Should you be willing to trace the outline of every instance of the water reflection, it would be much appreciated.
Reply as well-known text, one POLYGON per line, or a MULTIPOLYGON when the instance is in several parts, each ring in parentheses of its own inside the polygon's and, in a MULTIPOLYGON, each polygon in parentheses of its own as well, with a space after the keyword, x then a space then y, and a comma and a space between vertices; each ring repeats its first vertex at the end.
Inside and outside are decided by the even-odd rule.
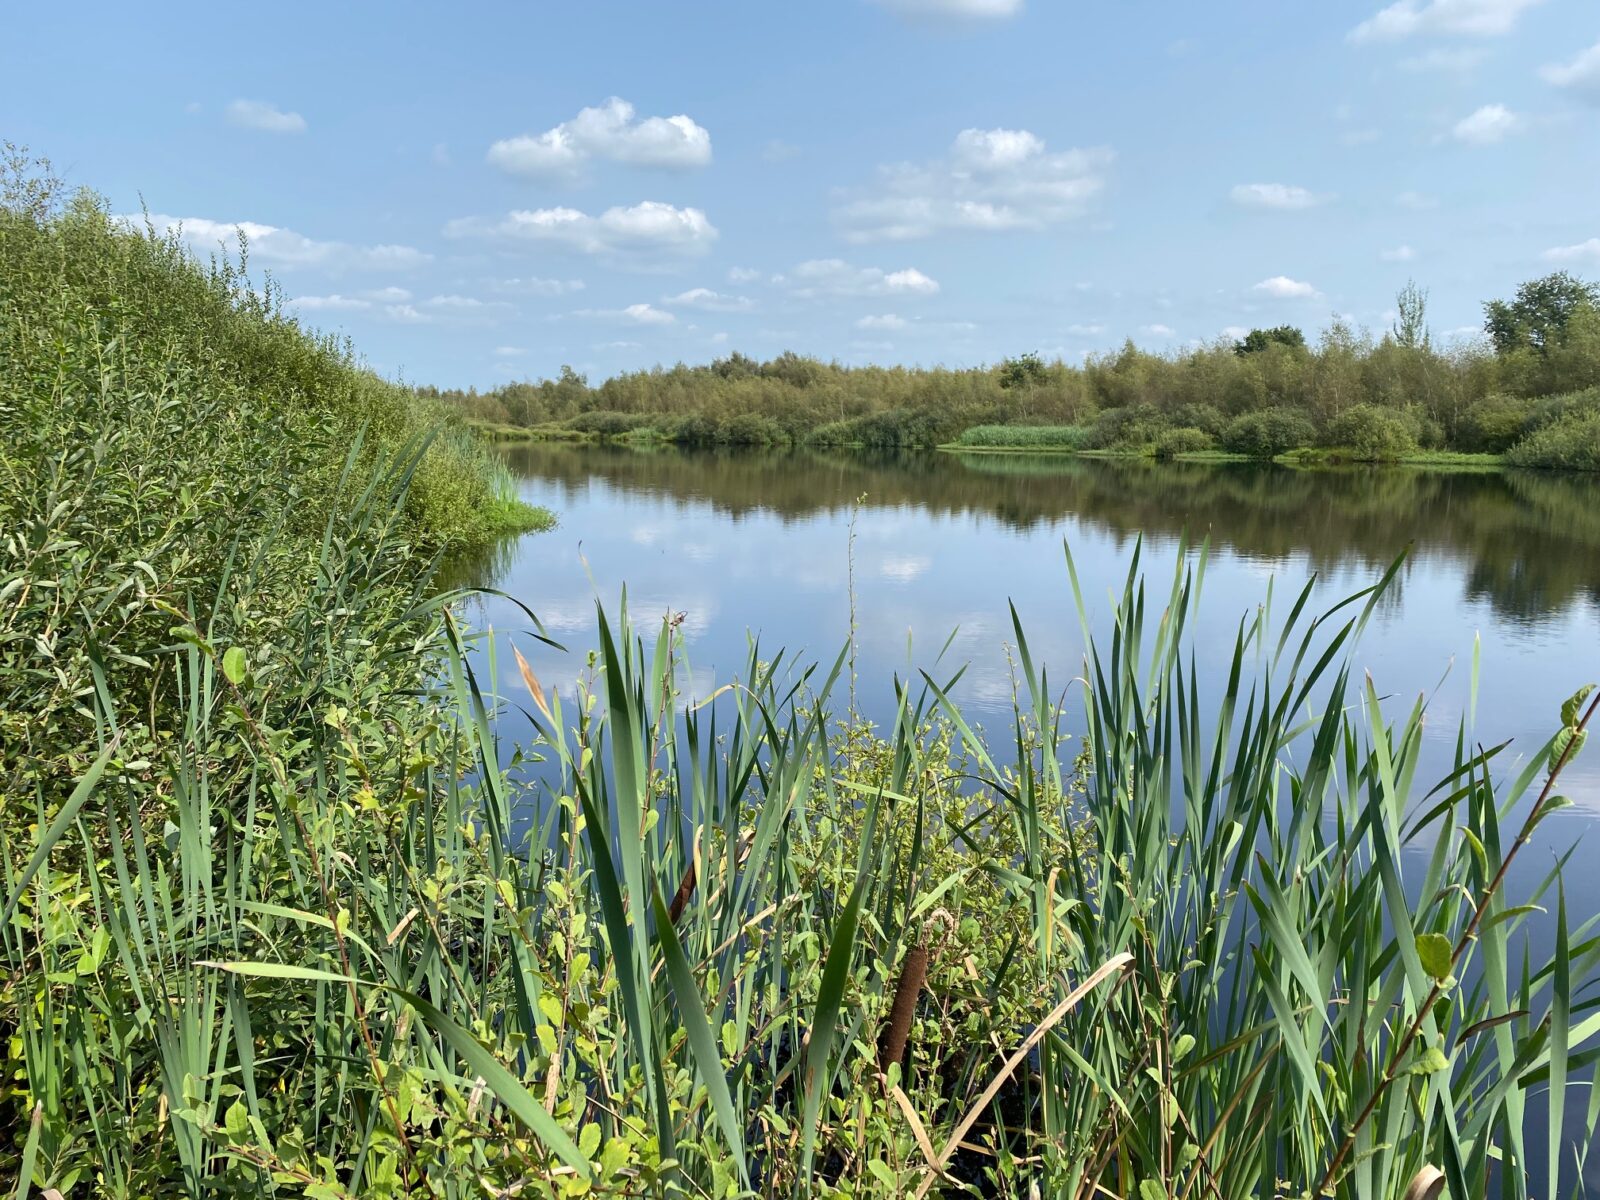
MULTIPOLYGON (((703 506, 733 519, 769 513, 785 524, 846 511, 860 495, 868 509, 914 508, 931 516, 980 515, 1023 534, 1070 519, 1124 540, 1208 534, 1219 550, 1268 562, 1301 559, 1314 571, 1361 565, 1379 570, 1410 543, 1419 552, 1459 563, 1465 600, 1487 600, 1500 618, 1521 623, 1548 621, 1576 603, 1600 606, 1600 518, 1592 479, 1530 472, 1450 472, 1400 468, 1300 469, 1269 465, 1168 463, 1020 455, 696 452, 534 444, 509 448, 510 464, 565 511, 598 483, 622 494, 703 506)), ((496 576, 505 569, 503 560, 481 574, 496 576)))

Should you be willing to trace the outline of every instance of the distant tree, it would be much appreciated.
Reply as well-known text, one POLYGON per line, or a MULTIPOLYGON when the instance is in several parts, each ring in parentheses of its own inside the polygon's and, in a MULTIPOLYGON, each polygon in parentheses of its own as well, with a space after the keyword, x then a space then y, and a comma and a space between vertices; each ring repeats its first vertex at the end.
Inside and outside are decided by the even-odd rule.
POLYGON ((1600 307, 1600 286, 1584 281, 1564 270, 1521 284, 1512 301, 1492 300, 1485 304, 1485 327, 1499 355, 1505 355, 1522 348, 1531 348, 1545 354, 1559 342, 1574 312, 1581 307, 1600 307))
POLYGON ((1268 329, 1253 329, 1241 340, 1234 345, 1234 352, 1241 357, 1261 352, 1275 344, 1279 344, 1295 349, 1304 349, 1306 344, 1304 335, 1300 329, 1292 326, 1285 325, 1268 329))
POLYGON ((998 379, 1000 386, 1007 389, 1024 386, 1038 385, 1046 381, 1047 373, 1045 365, 1037 353, 1028 353, 1015 358, 1004 359, 999 368, 998 379))
POLYGON ((736 379, 746 378, 759 374, 761 363, 734 350, 728 357, 715 360, 711 367, 712 371, 723 378, 736 379))
POLYGON ((1427 291, 1421 288, 1411 279, 1396 295, 1397 318, 1391 330, 1396 344, 1409 349, 1427 348, 1431 340, 1426 321, 1427 291))

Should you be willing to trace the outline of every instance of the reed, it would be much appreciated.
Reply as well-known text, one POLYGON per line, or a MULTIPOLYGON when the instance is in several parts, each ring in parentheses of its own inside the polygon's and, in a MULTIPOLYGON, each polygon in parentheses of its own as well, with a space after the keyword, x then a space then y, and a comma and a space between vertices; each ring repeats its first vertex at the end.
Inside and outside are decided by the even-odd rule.
POLYGON ((3 1152, 29 1187, 108 1195, 839 1195, 1396 1196, 1437 1168, 1453 1195, 1574 1195, 1597 1105, 1568 1105, 1599 1059, 1594 919, 1571 924, 1555 869, 1528 896, 1506 894, 1507 870, 1549 812, 1597 704, 1580 694, 1552 715, 1552 740, 1513 769, 1463 736, 1445 779, 1419 781, 1423 705, 1389 714, 1371 681, 1351 681, 1350 652, 1384 583, 1315 615, 1311 589, 1245 617, 1225 680, 1198 677, 1191 635, 1205 574, 1202 551, 1153 593, 1132 562, 1108 638, 1095 645, 1068 709, 1016 627, 1019 703, 1006 745, 979 738, 951 697, 959 674, 896 684, 896 718, 881 734, 839 734, 831 699, 844 659, 816 667, 753 646, 746 667, 711 700, 688 699, 686 647, 670 622, 644 638, 623 608, 596 614, 600 650, 577 696, 546 690, 515 651, 521 696, 495 697, 502 647, 468 633, 448 598, 388 591, 401 476, 365 490, 360 539, 330 529, 320 585, 277 646, 226 646, 198 619, 176 630, 168 650, 182 714, 157 754, 131 762, 128 700, 96 685, 97 754, 73 779, 36 785, 27 819, 4 821, 6 1021, 15 1035, 6 1099, 20 1136, 3 1152), (526 787, 496 715, 513 702, 536 724, 551 786, 526 787), (1536 957, 1526 934, 1533 919, 1553 922, 1554 953, 1536 957), (439 680, 427 694, 404 694, 404 677, 439 680))

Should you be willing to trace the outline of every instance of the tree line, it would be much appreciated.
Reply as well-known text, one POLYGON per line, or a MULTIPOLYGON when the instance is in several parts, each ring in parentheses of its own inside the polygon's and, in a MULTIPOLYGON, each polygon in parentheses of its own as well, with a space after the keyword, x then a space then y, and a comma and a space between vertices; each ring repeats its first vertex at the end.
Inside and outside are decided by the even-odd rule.
POLYGON ((678 364, 619 374, 595 384, 567 365, 556 378, 512 383, 490 390, 420 389, 452 402, 476 421, 496 426, 610 436, 646 434, 685 443, 929 446, 951 441, 975 426, 1067 427, 1081 448, 1191 451, 1217 447, 1267 456, 1300 446, 1343 446, 1371 459, 1430 449, 1519 454, 1532 465, 1600 466, 1600 287, 1563 271, 1521 284, 1513 297, 1486 303, 1483 340, 1441 345, 1428 331, 1426 291, 1412 283, 1397 296, 1395 324, 1377 337, 1336 317, 1313 341, 1293 325, 1252 330, 1243 337, 1176 352, 1153 353, 1128 342, 1075 366, 1030 353, 978 368, 851 366, 786 352, 764 362, 736 352, 705 365, 678 364))

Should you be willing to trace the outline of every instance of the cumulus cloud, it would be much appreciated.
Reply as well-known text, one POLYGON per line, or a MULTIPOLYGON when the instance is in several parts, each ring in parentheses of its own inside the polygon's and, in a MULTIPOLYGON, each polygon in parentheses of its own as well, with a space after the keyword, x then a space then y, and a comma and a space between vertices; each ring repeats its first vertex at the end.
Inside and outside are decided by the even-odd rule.
POLYGON ((299 311, 343 311, 369 309, 372 305, 371 301, 360 297, 337 294, 319 296, 315 295, 300 296, 288 301, 288 306, 299 311))
POLYGON ((1020 13, 1024 6, 1023 0, 873 0, 873 2, 906 16, 987 20, 1010 18, 1020 13))
POLYGON ((431 261, 432 256, 411 246, 387 244, 364 246, 336 241, 316 240, 283 228, 250 221, 226 222, 197 217, 183 217, 156 213, 120 216, 115 219, 129 227, 143 230, 147 222, 160 235, 176 232, 197 251, 236 251, 240 234, 245 235, 251 259, 268 265, 289 267, 409 269, 431 261))
POLYGON ((229 123, 241 128, 273 133, 303 133, 308 128, 305 119, 297 112, 284 111, 269 103, 255 100, 236 99, 226 107, 225 116, 229 123))
POLYGON ((583 317, 606 319, 635 325, 656 326, 675 324, 677 319, 673 314, 642 302, 629 305, 621 309, 591 309, 579 310, 575 315, 583 317))
POLYGON ((1540 70, 1541 77, 1554 86, 1583 95, 1600 103, 1600 41, 1593 46, 1583 51, 1569 63, 1547 65, 1540 70))
POLYGON ((720 293, 704 287, 696 287, 663 299, 663 303, 672 306, 692 308, 713 312, 732 312, 747 311, 755 305, 749 297, 720 293))
POLYGON ((1083 336, 1097 336, 1106 333, 1107 326, 1101 323, 1080 323, 1067 326, 1067 332, 1074 335, 1083 336))
POLYGON ((584 290, 586 284, 580 279, 566 279, 526 276, 499 279, 491 281, 488 286, 494 291, 504 294, 543 296, 558 296, 584 290))
POLYGON ((614 256, 630 254, 694 254, 706 251, 719 234, 702 210, 693 207, 681 208, 657 201, 646 201, 629 207, 615 206, 595 216, 567 207, 511 211, 500 220, 472 217, 453 219, 443 228, 446 238, 481 238, 516 244, 555 244, 589 255, 614 256))
POLYGON ((1157 323, 1141 326, 1141 332, 1147 335, 1155 337, 1171 337, 1176 334, 1176 330, 1164 324, 1157 323))
POLYGON ((761 272, 753 269, 735 266, 728 270, 727 277, 730 282, 737 283, 746 283, 754 281, 760 278, 761 272))
POLYGON ((1108 149, 1083 149, 1049 152, 1043 140, 1027 130, 967 129, 957 135, 946 157, 923 163, 899 163, 881 167, 874 184, 844 195, 833 214, 850 241, 903 240, 925 237, 941 231, 1035 229, 1079 216, 1104 185, 1104 172, 1113 157, 1108 149))
POLYGON ((1319 294, 1313 285, 1307 282, 1295 280, 1286 276, 1280 275, 1265 279, 1254 285, 1252 290, 1280 299, 1295 299, 1316 298, 1319 294))
POLYGON ((1380 251, 1379 257, 1383 262, 1410 262, 1417 256, 1415 250, 1407 244, 1403 244, 1397 247, 1380 251))
POLYGON ((1350 40, 1357 42, 1400 40, 1408 37, 1438 35, 1488 37, 1502 36, 1512 31, 1524 12, 1538 4, 1542 0, 1397 0, 1351 30, 1350 40))
POLYGON ((841 259, 819 259, 800 263, 786 276, 777 276, 774 281, 791 288, 796 295, 807 298, 819 296, 884 296, 888 295, 925 296, 936 294, 940 289, 938 282, 914 267, 889 272, 877 267, 857 267, 841 259))
POLYGON ((891 313, 863 316, 855 322, 855 327, 862 330, 889 331, 904 330, 908 325, 906 319, 891 313))
POLYGON ((588 161, 599 159, 646 167, 681 169, 703 166, 711 162, 712 150, 709 132, 686 115, 638 118, 631 103, 613 96, 597 106, 584 108, 575 117, 541 133, 520 135, 494 142, 487 153, 488 164, 514 176, 543 178, 578 175, 588 161))
POLYGON ((1452 127, 1452 135, 1459 141, 1480 145, 1497 143, 1519 128, 1521 119, 1503 104, 1489 104, 1481 107, 1459 121, 1452 127))
POLYGON ((1555 262, 1600 264, 1600 237, 1592 237, 1584 241, 1573 245, 1551 248, 1543 252, 1542 257, 1545 261, 1555 262))
POLYGON ((1243 206, 1287 210, 1306 209, 1322 203, 1326 198, 1315 194, 1303 187, 1279 183, 1252 183, 1235 185, 1230 191, 1232 201, 1243 206))
POLYGON ((389 319, 402 323, 414 324, 427 323, 431 318, 410 304, 389 305, 383 310, 389 319))

